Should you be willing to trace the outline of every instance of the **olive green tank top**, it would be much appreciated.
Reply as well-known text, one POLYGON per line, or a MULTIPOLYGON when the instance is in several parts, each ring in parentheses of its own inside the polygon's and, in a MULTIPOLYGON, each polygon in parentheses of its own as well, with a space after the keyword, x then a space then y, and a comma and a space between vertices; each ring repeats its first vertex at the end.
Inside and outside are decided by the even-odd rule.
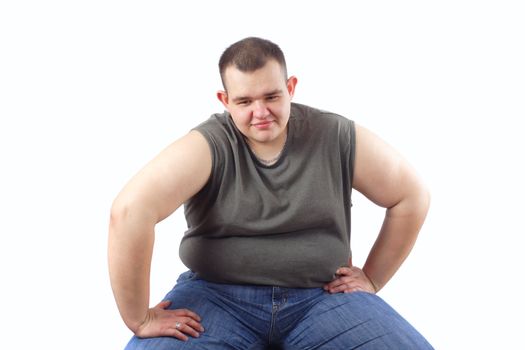
POLYGON ((338 267, 347 265, 350 254, 352 176, 355 151, 355 130, 353 122, 341 116, 292 102, 286 144, 279 160, 271 166, 266 166, 257 160, 228 113, 216 114, 196 128, 208 141, 212 156, 212 172, 206 186, 185 204, 185 214, 188 226, 180 245, 179 252, 182 262, 202 279, 220 283, 266 285, 301 288, 319 287, 332 279, 338 267))

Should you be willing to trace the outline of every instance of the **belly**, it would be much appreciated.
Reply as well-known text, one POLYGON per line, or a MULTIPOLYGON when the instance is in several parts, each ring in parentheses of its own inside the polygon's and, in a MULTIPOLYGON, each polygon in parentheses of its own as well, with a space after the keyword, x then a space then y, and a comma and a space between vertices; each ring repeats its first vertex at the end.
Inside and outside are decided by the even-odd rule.
POLYGON ((333 279, 334 274, 338 267, 347 265, 350 254, 349 244, 337 234, 313 232, 305 233, 293 233, 259 236, 239 236, 220 238, 192 237, 186 237, 182 240, 179 253, 184 264, 201 278, 214 282, 223 283, 265 285, 276 285, 286 287, 304 288, 319 287, 333 279))

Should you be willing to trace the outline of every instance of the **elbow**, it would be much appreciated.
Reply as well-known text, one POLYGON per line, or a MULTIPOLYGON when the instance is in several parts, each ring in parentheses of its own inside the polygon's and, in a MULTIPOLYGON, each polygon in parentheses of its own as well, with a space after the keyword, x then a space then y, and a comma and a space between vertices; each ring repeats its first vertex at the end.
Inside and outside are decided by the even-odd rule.
POLYGON ((110 210, 110 219, 109 217, 110 232, 113 232, 117 230, 114 230, 123 224, 129 216, 129 206, 119 202, 115 201, 112 206, 110 210))
POLYGON ((422 185, 419 191, 419 199, 422 210, 425 214, 425 216, 430 207, 431 201, 431 194, 429 188, 424 185, 422 185))
POLYGON ((114 224, 118 223, 122 221, 128 216, 129 210, 129 205, 122 203, 117 200, 115 200, 115 201, 112 205, 110 211, 110 224, 114 224))
POLYGON ((416 221, 419 228, 418 231, 423 225, 426 219, 428 212, 430 208, 431 200, 431 196, 430 191, 425 185, 420 185, 417 190, 412 194, 411 198, 411 211, 416 221))
POLYGON ((133 232, 138 230, 145 231, 152 231, 156 223, 155 217, 151 210, 137 201, 130 201, 117 198, 113 204, 110 211, 109 228, 110 235, 118 235, 133 232))
POLYGON ((425 185, 420 182, 412 182, 410 186, 406 190, 403 195, 402 198, 393 205, 388 207, 387 215, 398 216, 408 216, 419 217, 423 221, 424 221, 428 212, 430 207, 431 197, 430 191, 425 185))
POLYGON ((417 216, 421 218, 422 221, 424 221, 429 210, 431 201, 431 196, 430 191, 426 185, 419 183, 418 185, 413 187, 413 189, 407 197, 407 203, 411 203, 407 206, 411 207, 410 211, 417 216))
MULTIPOLYGON (((121 205, 117 205, 114 203, 111 208, 110 212, 109 225, 109 236, 110 242, 114 242, 119 241, 124 238, 128 230, 125 228, 130 225, 128 224, 129 218, 129 207, 121 205)), ((110 244, 110 248, 112 245, 110 244)))

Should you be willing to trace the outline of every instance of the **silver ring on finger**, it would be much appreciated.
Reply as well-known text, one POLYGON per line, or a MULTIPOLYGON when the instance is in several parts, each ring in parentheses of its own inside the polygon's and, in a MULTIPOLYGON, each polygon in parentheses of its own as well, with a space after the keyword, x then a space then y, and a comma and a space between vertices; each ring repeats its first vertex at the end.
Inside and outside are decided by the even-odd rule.
POLYGON ((175 327, 178 331, 182 326, 181 322, 177 322, 175 323, 175 327))

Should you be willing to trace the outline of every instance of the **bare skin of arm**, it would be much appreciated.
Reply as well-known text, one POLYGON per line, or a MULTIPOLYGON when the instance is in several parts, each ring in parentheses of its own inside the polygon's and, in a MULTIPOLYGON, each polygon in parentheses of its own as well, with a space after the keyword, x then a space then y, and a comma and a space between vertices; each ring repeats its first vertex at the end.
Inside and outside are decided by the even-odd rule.
POLYGON ((377 205, 386 208, 385 218, 377 238, 362 269, 353 266, 350 258, 349 266, 337 269, 338 278, 324 286, 330 293, 365 291, 374 293, 380 290, 394 275, 408 255, 414 245, 429 208, 430 196, 428 191, 414 170, 403 157, 385 142, 368 130, 356 124, 356 152, 353 187, 377 205))
POLYGON ((155 235, 154 230, 156 224, 167 217, 202 188, 206 183, 210 175, 212 166, 211 153, 206 140, 199 132, 192 131, 166 148, 137 174, 130 181, 119 194, 112 205, 109 231, 108 254, 109 269, 112 288, 120 313, 126 325, 139 337, 171 336, 184 340, 188 339, 187 334, 196 338, 203 329, 200 323, 200 317, 192 311, 184 309, 168 310, 169 302, 162 302, 153 308, 149 308, 150 269, 155 235), (174 326, 177 322, 182 324, 179 330, 174 326))

